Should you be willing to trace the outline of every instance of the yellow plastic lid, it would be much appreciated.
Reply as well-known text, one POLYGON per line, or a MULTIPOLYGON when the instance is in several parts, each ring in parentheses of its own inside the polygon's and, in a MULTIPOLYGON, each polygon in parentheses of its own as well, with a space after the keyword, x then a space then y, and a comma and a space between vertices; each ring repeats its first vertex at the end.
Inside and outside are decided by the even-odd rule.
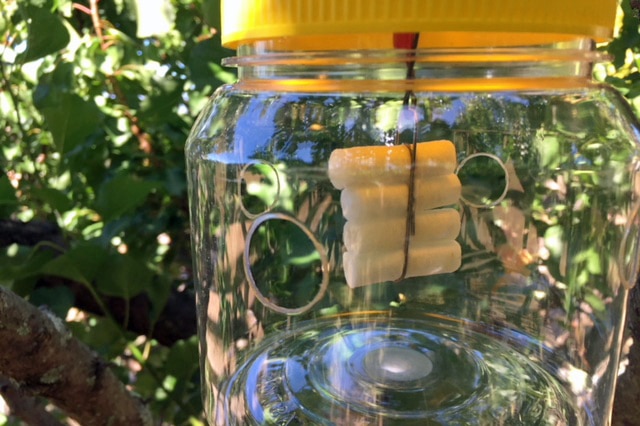
POLYGON ((354 36, 353 40, 366 40, 371 47, 384 48, 394 47, 390 33, 420 33, 429 35, 420 37, 421 46, 475 46, 499 44, 539 44, 565 41, 580 36, 602 41, 610 37, 613 31, 618 0, 222 0, 222 45, 233 48, 256 41, 277 39, 288 48, 348 48, 350 43, 346 36, 354 36))

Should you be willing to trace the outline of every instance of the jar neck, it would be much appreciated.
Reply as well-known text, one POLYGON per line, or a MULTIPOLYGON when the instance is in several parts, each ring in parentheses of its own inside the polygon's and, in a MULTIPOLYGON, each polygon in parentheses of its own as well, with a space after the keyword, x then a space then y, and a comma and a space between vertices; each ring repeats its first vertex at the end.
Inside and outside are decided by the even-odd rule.
POLYGON ((351 91, 460 90, 512 90, 518 88, 576 87, 588 85, 591 80, 593 63, 602 59, 589 38, 553 44, 530 46, 467 47, 445 48, 391 49, 283 50, 277 44, 266 41, 243 45, 238 50, 238 56, 225 59, 225 65, 238 66, 239 85, 252 89, 295 91, 305 90, 324 91, 347 90, 351 91))

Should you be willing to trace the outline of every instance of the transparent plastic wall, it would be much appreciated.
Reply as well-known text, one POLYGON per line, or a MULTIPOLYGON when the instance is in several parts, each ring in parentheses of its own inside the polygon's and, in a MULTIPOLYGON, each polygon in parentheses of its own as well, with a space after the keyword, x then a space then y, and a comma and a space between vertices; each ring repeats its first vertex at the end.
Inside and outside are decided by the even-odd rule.
POLYGON ((345 84, 340 91, 286 90, 252 90, 229 86, 218 91, 194 127, 187 148, 204 392, 210 424, 390 425, 608 424, 623 331, 627 288, 636 281, 638 227, 637 128, 628 108, 612 90, 598 86, 519 89, 416 90, 408 107, 404 91, 348 90, 345 84))

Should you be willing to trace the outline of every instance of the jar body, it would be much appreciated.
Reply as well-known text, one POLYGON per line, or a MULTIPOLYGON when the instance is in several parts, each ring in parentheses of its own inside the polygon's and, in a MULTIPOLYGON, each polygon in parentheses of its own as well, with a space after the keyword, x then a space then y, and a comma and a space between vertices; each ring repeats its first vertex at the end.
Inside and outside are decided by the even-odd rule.
POLYGON ((637 214, 637 136, 629 110, 612 90, 592 84, 510 89, 456 86, 455 90, 413 89, 410 109, 403 86, 382 90, 340 81, 330 89, 314 90, 312 84, 282 90, 242 84, 220 88, 203 112, 189 138, 187 153, 205 409, 211 425, 302 424, 317 425, 608 424, 622 341, 627 289, 636 280, 637 214), (401 160, 413 165, 413 183, 390 181, 383 177, 389 168, 372 169, 353 182, 348 179, 368 167, 361 157, 337 164, 333 152, 394 148, 406 126, 406 116, 412 116, 409 140, 429 150, 443 140, 453 145, 456 167, 434 177, 422 178, 416 160, 401 160), (424 247, 402 245, 404 240, 424 232, 424 247), (439 272, 444 251, 459 259, 439 272), (348 176, 346 184, 336 184, 331 168, 348 176), (436 215, 446 211, 458 227, 436 215), (404 201, 410 185, 413 201, 404 201), (454 184, 441 176, 458 178, 454 184), (416 264, 432 265, 422 271, 416 264))

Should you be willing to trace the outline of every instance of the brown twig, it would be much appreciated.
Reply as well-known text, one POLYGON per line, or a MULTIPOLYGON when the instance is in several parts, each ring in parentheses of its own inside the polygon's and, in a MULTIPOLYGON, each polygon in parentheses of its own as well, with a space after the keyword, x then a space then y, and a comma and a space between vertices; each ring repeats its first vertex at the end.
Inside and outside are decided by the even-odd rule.
MULTIPOLYGON (((115 76, 111 75, 107 77, 112 90, 115 95, 118 102, 125 107, 123 113, 131 124, 130 128, 133 134, 138 140, 140 149, 146 154, 151 154, 153 150, 148 134, 141 129, 138 119, 130 112, 125 97, 120 88, 115 76)), ((100 46, 103 51, 107 49, 112 45, 112 41, 105 36, 103 32, 103 23, 99 14, 98 4, 99 0, 90 0, 90 8, 76 3, 73 4, 74 8, 90 15, 97 36, 100 41, 100 46)))
POLYGON ((73 337, 65 327, 63 321, 49 313, 40 310, 0 285, 0 340, 4 348, 0 352, 0 374, 12 379, 25 394, 45 397, 81 424, 86 426, 119 425, 151 425, 151 416, 149 410, 140 400, 128 393, 125 387, 102 360, 87 347, 73 337))
POLYGON ((103 34, 102 29, 102 25, 101 20, 99 15, 98 4, 98 0, 90 0, 90 14, 95 31, 97 36, 100 41, 101 48, 104 52, 109 46, 103 34))
POLYGON ((131 124, 130 128, 132 133, 138 140, 138 145, 141 151, 148 155, 154 151, 148 134, 140 127, 138 118, 132 114, 128 106, 126 97, 123 93, 115 76, 111 75, 108 78, 109 83, 118 103, 125 107, 123 114, 128 119, 131 124))
POLYGON ((82 12, 88 15, 91 15, 91 10, 87 7, 84 5, 77 3, 73 3, 72 6, 73 8, 82 12))

